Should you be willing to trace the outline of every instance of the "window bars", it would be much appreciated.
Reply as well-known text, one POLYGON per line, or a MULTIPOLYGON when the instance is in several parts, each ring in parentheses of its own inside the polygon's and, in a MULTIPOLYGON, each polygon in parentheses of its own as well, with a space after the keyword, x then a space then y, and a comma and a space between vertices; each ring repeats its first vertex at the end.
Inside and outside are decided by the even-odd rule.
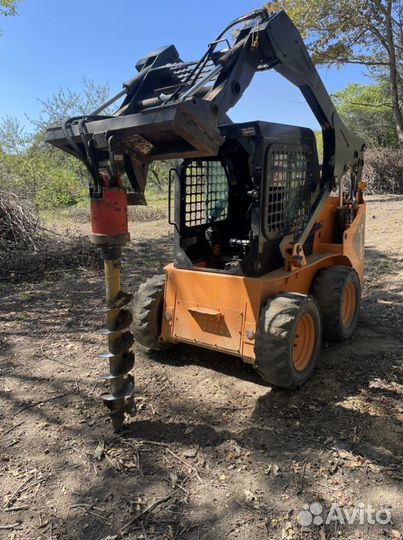
POLYGON ((269 155, 267 174, 268 186, 267 195, 267 217, 266 224, 268 233, 279 232, 286 234, 303 229, 307 221, 310 207, 312 180, 312 153, 306 151, 282 150, 272 150, 269 155))
POLYGON ((184 204, 185 208, 185 223, 186 227, 191 227, 204 225, 225 220, 228 216, 228 182, 226 173, 224 168, 220 161, 192 161, 186 167, 184 204))

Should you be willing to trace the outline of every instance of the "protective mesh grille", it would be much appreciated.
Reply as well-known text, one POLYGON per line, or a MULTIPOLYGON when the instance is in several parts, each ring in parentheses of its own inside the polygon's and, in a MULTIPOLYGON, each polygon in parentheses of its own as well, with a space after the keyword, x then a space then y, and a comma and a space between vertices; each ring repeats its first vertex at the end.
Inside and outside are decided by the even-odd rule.
POLYGON ((185 191, 185 226, 190 227, 197 226, 225 220, 228 216, 228 183, 225 169, 219 161, 194 161, 186 166, 185 191))
POLYGON ((312 156, 310 152, 277 150, 271 152, 269 160, 268 179, 267 224, 268 232, 280 231, 285 234, 289 232, 302 229, 306 224, 310 208, 312 169, 312 156))
MULTIPOLYGON (((181 82, 186 82, 196 66, 198 62, 192 62, 184 63, 180 62, 182 63, 173 64, 168 68, 172 71, 181 82)), ((205 76, 208 72, 212 70, 215 66, 213 62, 209 61, 202 69, 198 77, 194 82, 205 76)))

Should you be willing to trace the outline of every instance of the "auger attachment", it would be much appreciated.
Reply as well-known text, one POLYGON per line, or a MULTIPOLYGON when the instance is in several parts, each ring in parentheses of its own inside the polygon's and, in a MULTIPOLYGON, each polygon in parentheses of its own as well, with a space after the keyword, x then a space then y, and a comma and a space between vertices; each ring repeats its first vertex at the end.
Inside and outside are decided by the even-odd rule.
MULTIPOLYGON (((109 360, 109 372, 100 378, 109 382, 110 392, 101 396, 109 410, 112 423, 115 431, 119 430, 124 424, 125 414, 135 415, 135 404, 133 396, 134 388, 134 381, 133 376, 129 374, 134 365, 134 351, 129 351, 134 341, 133 335, 128 329, 132 320, 131 314, 127 307, 133 297, 121 290, 121 257, 124 246, 129 240, 127 213, 127 195, 126 190, 120 187, 109 187, 104 185, 102 191, 95 194, 91 197, 91 210, 92 232, 91 241, 101 249, 104 261, 106 296, 106 326, 97 333, 107 336, 108 344, 108 351, 100 354, 99 358, 109 360)), ((107 178, 103 176, 103 180, 107 185, 107 178)))

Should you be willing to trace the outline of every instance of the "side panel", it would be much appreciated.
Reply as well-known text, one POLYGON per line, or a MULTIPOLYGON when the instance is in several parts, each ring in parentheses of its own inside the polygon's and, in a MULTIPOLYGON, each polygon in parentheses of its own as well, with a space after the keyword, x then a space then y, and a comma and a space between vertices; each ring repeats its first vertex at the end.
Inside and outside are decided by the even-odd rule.
POLYGON ((251 278, 192 270, 178 269, 171 265, 166 267, 166 286, 161 339, 165 341, 184 342, 189 343, 242 357, 246 362, 254 363, 254 340, 261 307, 268 297, 283 291, 308 293, 314 276, 319 269, 334 264, 332 256, 327 255, 311 257, 308 266, 301 270, 291 273, 279 270, 258 278, 251 278))
POLYGON ((258 279, 254 285, 253 290, 248 292, 246 278, 208 272, 199 272, 194 270, 176 269, 171 265, 166 268, 165 311, 163 316, 162 335, 164 339, 187 342, 242 356, 242 336, 244 328, 245 316, 249 311, 247 304, 257 305, 260 300, 260 289, 258 279))
POLYGON ((357 213, 354 220, 350 226, 344 231, 342 244, 333 243, 333 234, 336 208, 338 207, 338 197, 329 197, 326 205, 321 215, 319 216, 318 221, 323 223, 322 227, 315 235, 313 253, 316 254, 332 253, 341 255, 345 257, 345 261, 338 264, 350 264, 356 271, 362 283, 364 274, 365 231, 366 203, 359 204, 357 213))
POLYGON ((350 260, 352 267, 356 270, 362 283, 364 274, 364 263, 365 241, 365 230, 366 208, 366 204, 360 204, 357 215, 352 224, 344 233, 343 242, 343 254, 350 260))

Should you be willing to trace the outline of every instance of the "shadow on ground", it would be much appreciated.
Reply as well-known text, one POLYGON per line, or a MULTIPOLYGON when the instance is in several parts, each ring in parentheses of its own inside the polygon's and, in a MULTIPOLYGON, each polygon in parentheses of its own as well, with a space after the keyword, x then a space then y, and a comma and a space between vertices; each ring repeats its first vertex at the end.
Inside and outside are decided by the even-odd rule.
MULTIPOLYGON (((396 262, 373 250, 368 253, 370 288, 365 290, 360 322, 354 338, 341 344, 324 344, 320 362, 312 378, 298 393, 275 389, 261 382, 254 371, 245 369, 230 356, 190 347, 180 347, 173 355, 148 355, 138 347, 136 374, 138 414, 121 435, 113 435, 99 399, 102 389, 95 379, 105 369, 93 358, 101 345, 94 332, 100 324, 103 296, 102 273, 67 275, 57 281, 26 284, 15 289, 2 285, 0 352, 4 359, 0 368, 3 384, 0 416, 3 426, 0 446, 7 492, 11 494, 32 470, 39 481, 39 489, 16 497, 18 503, 28 502, 31 510, 21 516, 23 539, 38 528, 38 511, 48 516, 56 535, 68 539, 102 538, 119 533, 124 525, 155 500, 163 501, 157 509, 137 518, 129 528, 133 538, 156 538, 211 539, 236 534, 241 537, 280 537, 283 525, 308 500, 328 504, 332 497, 350 496, 356 502, 364 485, 369 494, 371 482, 383 483, 392 493, 401 491, 403 443, 403 427, 397 416, 402 403, 403 373, 401 346, 401 287, 386 287, 383 271, 393 272, 396 262), (100 460, 93 453, 101 442, 104 446, 100 460), (189 447, 197 452, 187 456, 189 447), (253 492, 245 501, 245 491, 253 492), (46 501, 57 506, 53 511, 46 501)), ((171 238, 137 241, 125 254, 124 278, 132 290, 147 277, 160 272, 171 256, 171 238), (142 267, 132 266, 135 257, 145 262, 142 267)), ((11 523, 15 516, 0 510, 1 523, 11 523)), ((317 530, 307 530, 307 538, 320 534, 317 530)), ((42 536, 51 534, 50 528, 42 528, 42 536)))

